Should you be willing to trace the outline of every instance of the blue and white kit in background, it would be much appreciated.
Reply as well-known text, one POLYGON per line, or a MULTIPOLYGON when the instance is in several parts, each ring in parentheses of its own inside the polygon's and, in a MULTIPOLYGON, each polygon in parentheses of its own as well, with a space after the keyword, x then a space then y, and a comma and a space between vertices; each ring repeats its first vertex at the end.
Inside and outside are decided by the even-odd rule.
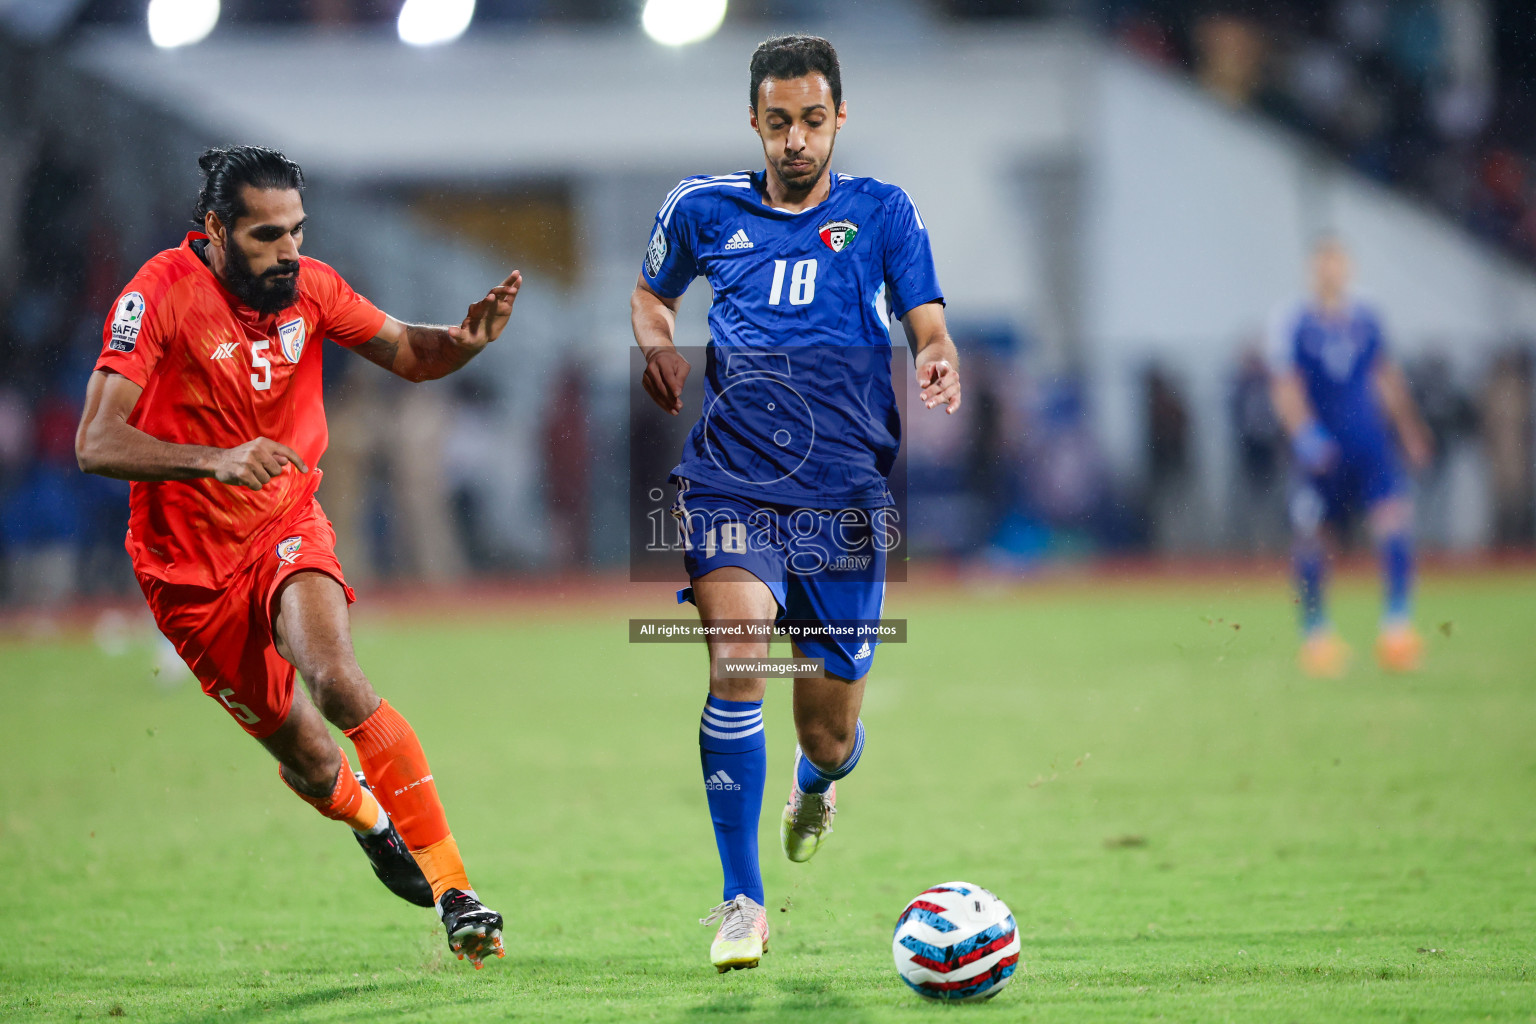
POLYGON ((1317 473, 1296 472, 1291 498, 1292 524, 1306 533, 1326 522, 1341 522, 1351 513, 1367 510, 1378 502, 1404 493, 1408 482, 1396 449, 1395 437, 1375 390, 1375 372, 1387 355, 1382 319, 1367 304, 1351 299, 1337 316, 1326 315, 1308 301, 1284 310, 1277 317, 1270 333, 1268 358, 1272 373, 1296 372, 1301 381, 1318 422, 1337 446, 1339 456, 1328 469, 1317 473))
MULTIPOLYGON (((713 290, 703 408, 672 474, 687 550, 684 560, 691 579, 728 565, 745 568, 771 587, 782 619, 821 622, 878 622, 883 601, 886 542, 883 510, 893 505, 887 482, 900 442, 900 421, 892 382, 890 321, 925 303, 942 300, 924 222, 904 190, 874 179, 832 173, 828 199, 796 214, 766 204, 763 171, 685 178, 659 210, 641 271, 646 282, 660 297, 679 297, 697 275, 705 277, 713 290)), ((802 643, 806 657, 825 657, 828 674, 855 680, 868 673, 875 641, 802 643)))

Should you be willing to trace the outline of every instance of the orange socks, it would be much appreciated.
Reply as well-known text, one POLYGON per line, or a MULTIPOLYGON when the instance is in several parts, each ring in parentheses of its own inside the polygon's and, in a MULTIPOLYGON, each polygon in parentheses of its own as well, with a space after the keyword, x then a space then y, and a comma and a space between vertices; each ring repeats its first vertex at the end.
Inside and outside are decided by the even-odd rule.
POLYGON ((353 774, 344 753, 337 748, 341 760, 336 781, 330 796, 322 798, 315 798, 300 792, 292 786, 284 772, 279 768, 279 776, 297 795, 319 811, 324 817, 344 822, 357 831, 366 832, 372 831, 378 823, 381 815, 381 806, 368 791, 364 790, 353 774))
POLYGON ((353 741, 360 762, 373 790, 431 885, 435 900, 448 888, 470 889, 462 861, 448 826, 424 752, 410 724, 385 700, 362 724, 343 733, 353 741))
POLYGON ((451 834, 442 840, 423 849, 411 849, 411 853, 430 885, 435 901, 450 887, 473 893, 455 840, 451 834))

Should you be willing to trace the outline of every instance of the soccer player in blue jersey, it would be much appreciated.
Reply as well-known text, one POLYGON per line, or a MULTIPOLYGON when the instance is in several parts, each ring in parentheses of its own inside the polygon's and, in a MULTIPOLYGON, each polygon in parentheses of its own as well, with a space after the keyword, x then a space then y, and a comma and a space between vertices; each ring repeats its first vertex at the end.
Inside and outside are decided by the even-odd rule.
POLYGON ((1404 373, 1388 354, 1382 323, 1373 309, 1349 294, 1349 255, 1337 238, 1324 238, 1315 248, 1312 260, 1313 293, 1309 300, 1279 314, 1271 331, 1270 348, 1273 404, 1291 439, 1295 466, 1290 502, 1296 580, 1300 599, 1303 636, 1300 664, 1311 676, 1338 677, 1346 670, 1350 652, 1327 618, 1324 597, 1327 528, 1345 525, 1351 514, 1364 512, 1381 561, 1385 600, 1377 646, 1377 658, 1387 670, 1412 671, 1421 661, 1423 642, 1412 625, 1410 601, 1413 578, 1412 501, 1404 459, 1413 470, 1428 464, 1432 440, 1414 405, 1404 373))
MULTIPOLYGON (((632 301, 632 328, 648 362, 641 385, 666 412, 679 415, 689 364, 672 344, 679 299, 694 277, 704 275, 713 290, 704 404, 673 474, 691 584, 678 598, 693 600, 704 625, 782 621, 852 630, 796 641, 796 656, 824 659, 825 676, 795 678, 793 710, 799 747, 780 831, 790 861, 807 861, 831 832, 836 782, 854 770, 865 742, 859 710, 877 639, 868 628, 880 621, 893 501, 886 482, 898 448, 900 423, 891 372, 890 315, 900 319, 913 352, 923 405, 955 413, 961 401, 957 353, 948 334, 926 228, 910 197, 898 186, 830 171, 835 138, 847 119, 836 52, 824 38, 787 35, 762 42, 750 59, 749 117, 764 147, 765 170, 685 179, 666 199, 656 218, 632 301)), ((711 638, 709 691, 699 730, 702 769, 724 877, 723 901, 701 923, 720 922, 710 955, 718 971, 757 966, 769 939, 756 837, 767 771, 762 709, 766 679, 722 676, 721 659, 767 657, 767 640, 722 634, 711 638)))

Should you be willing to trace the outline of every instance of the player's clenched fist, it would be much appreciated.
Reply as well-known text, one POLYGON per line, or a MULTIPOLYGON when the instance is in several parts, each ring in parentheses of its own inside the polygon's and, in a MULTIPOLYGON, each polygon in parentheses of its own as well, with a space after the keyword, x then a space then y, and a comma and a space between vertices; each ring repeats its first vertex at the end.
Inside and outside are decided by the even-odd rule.
POLYGON ((215 461, 212 474, 219 482, 233 486, 241 486, 258 491, 291 464, 304 474, 310 471, 302 458, 290 447, 264 437, 259 437, 238 447, 222 450, 215 461))
POLYGON ((683 408, 682 393, 691 368, 687 360, 673 348, 665 348, 648 358, 645 372, 642 379, 643 388, 663 410, 676 416, 683 408))

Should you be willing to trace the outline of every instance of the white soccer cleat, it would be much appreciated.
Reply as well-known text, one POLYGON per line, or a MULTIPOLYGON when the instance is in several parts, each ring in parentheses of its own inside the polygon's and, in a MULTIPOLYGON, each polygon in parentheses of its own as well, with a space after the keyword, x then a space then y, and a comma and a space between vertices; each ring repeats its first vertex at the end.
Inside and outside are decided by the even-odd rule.
POLYGON ((767 949, 769 932, 765 908, 744 894, 739 894, 733 899, 717 906, 704 918, 700 919, 700 924, 707 925, 719 922, 719 927, 711 946, 711 959, 718 972, 725 973, 731 970, 756 968, 767 949))
POLYGON ((797 750, 791 793, 781 818, 781 844, 788 859, 799 864, 810 859, 833 830, 832 821, 836 811, 836 787, 835 782, 824 794, 806 793, 798 786, 798 766, 803 755, 797 750))

